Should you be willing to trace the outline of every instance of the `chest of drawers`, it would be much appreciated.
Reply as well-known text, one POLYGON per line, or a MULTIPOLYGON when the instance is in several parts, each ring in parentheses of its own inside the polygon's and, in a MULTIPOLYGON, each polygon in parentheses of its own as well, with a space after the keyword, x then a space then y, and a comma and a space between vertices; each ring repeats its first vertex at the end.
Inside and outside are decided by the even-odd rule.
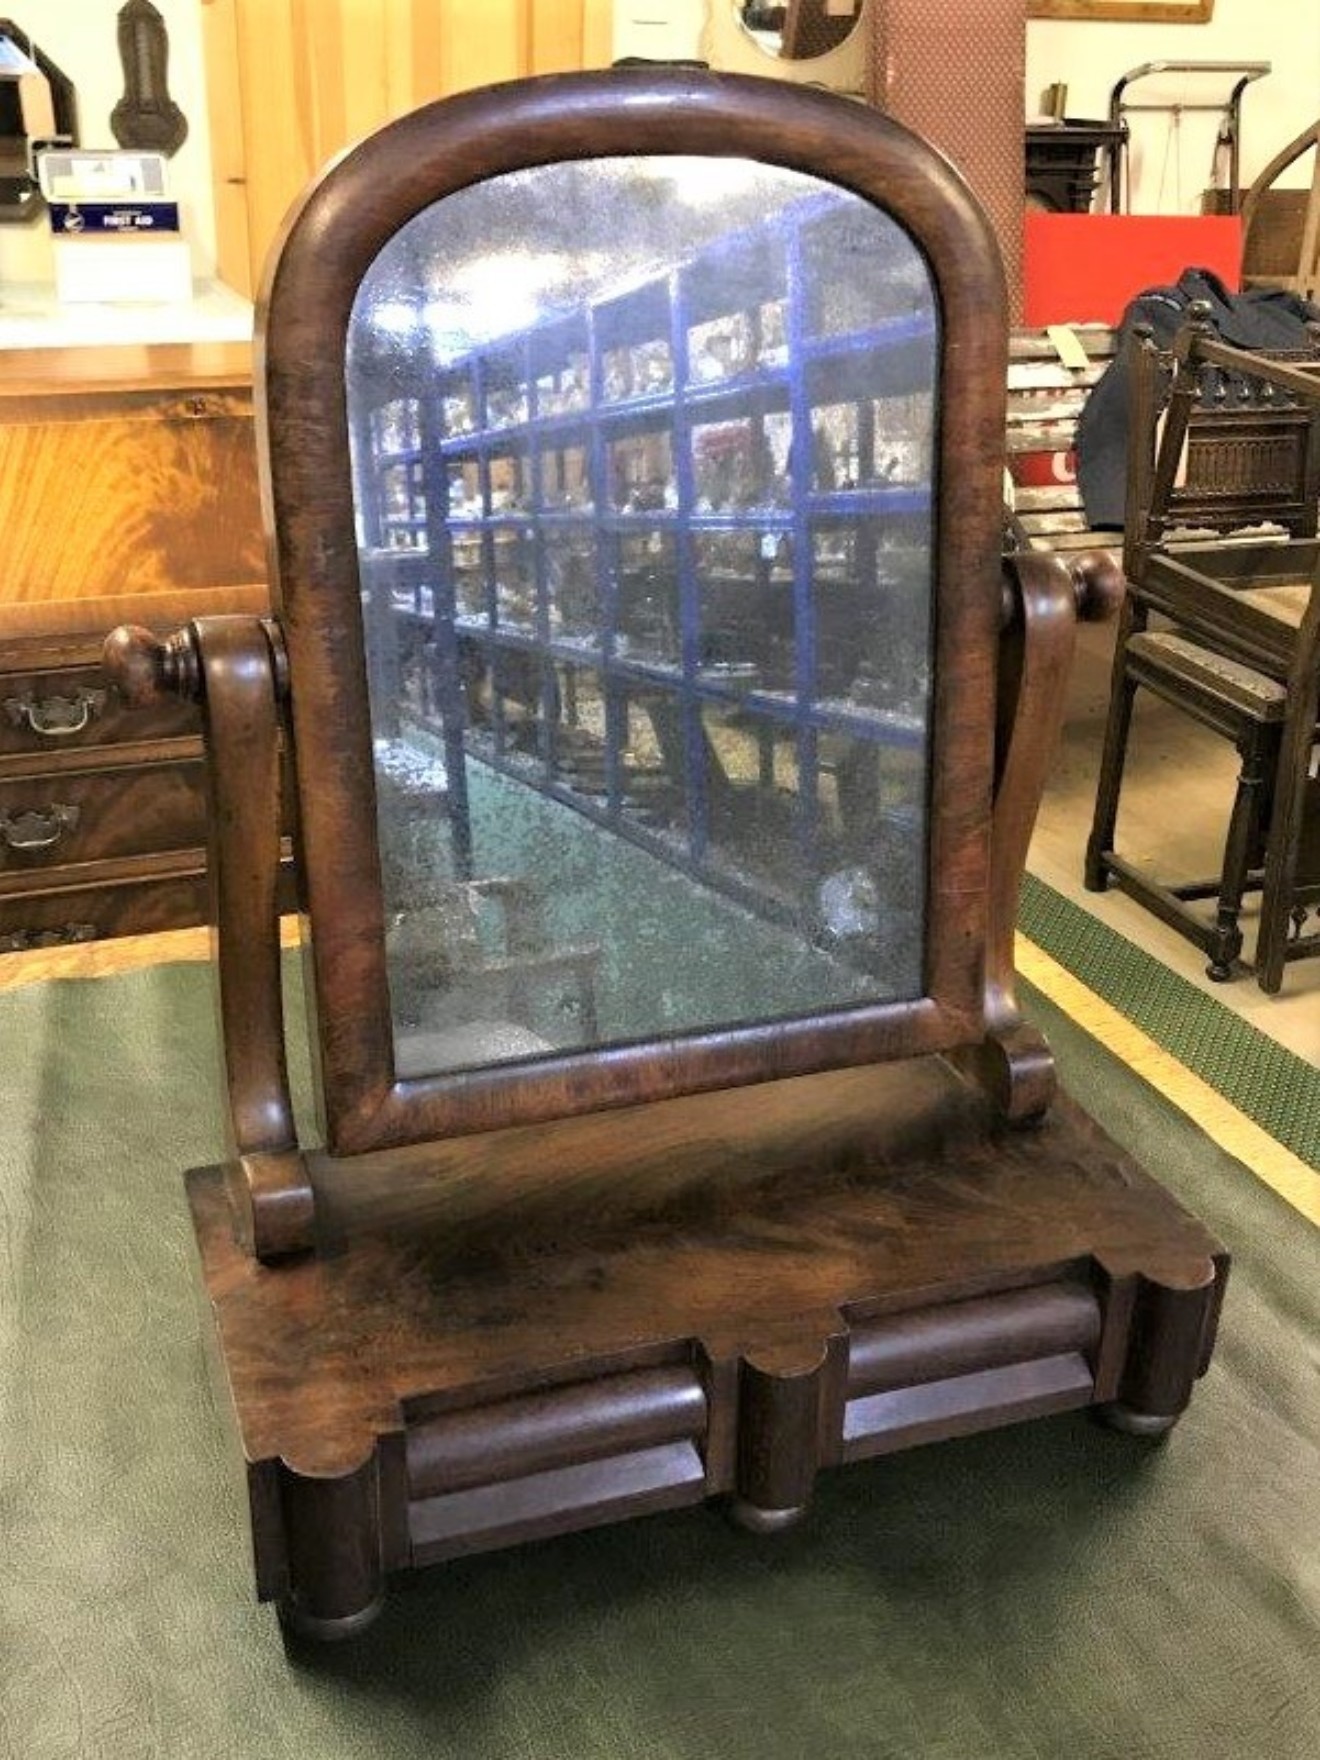
MULTIPOLYGON (((196 708, 182 704, 162 710, 128 711, 104 686, 99 663, 103 635, 120 620, 143 621, 143 605, 104 599, 80 605, 73 614, 93 625, 87 630, 32 632, 24 626, 51 616, 8 613, 6 638, 0 644, 0 952, 197 924, 205 917, 206 796, 202 741, 196 708)), ((181 615, 264 610, 264 589, 252 587, 189 596, 181 615)), ((180 595, 161 595, 146 621, 170 627, 170 608, 180 612, 180 595)))
POLYGON ((199 721, 191 705, 130 712, 106 688, 99 669, 102 638, 120 621, 168 630, 196 615, 265 611, 264 563, 253 435, 249 352, 244 346, 16 350, 5 355, 0 383, 0 951, 195 924, 205 915, 206 794, 199 721))

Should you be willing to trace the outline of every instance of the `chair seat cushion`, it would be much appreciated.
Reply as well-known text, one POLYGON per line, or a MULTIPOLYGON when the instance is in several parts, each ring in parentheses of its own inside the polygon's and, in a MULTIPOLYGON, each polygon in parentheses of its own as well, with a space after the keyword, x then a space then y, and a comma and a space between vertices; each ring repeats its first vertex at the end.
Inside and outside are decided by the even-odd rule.
POLYGON ((1143 632, 1130 638, 1127 648, 1128 659, 1144 671, 1155 670, 1189 688, 1211 696, 1263 721, 1282 721, 1286 700, 1285 685, 1243 664, 1219 654, 1174 631, 1143 632))

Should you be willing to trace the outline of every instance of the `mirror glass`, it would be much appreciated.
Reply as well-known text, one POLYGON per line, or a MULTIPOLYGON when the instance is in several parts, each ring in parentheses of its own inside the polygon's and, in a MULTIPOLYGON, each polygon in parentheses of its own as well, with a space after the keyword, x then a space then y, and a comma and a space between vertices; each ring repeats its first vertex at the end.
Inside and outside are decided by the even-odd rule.
POLYGON ((412 1076, 914 997, 922 993, 931 643, 934 396, 940 343, 936 301, 924 260, 895 222, 860 198, 795 172, 738 159, 655 156, 553 164, 493 179, 450 196, 414 218, 379 255, 359 289, 348 340, 349 408, 396 1068, 412 1076))
POLYGON ((727 0, 733 7, 737 21, 758 46, 774 57, 795 61, 815 59, 837 48, 847 40, 858 21, 863 0, 727 0))

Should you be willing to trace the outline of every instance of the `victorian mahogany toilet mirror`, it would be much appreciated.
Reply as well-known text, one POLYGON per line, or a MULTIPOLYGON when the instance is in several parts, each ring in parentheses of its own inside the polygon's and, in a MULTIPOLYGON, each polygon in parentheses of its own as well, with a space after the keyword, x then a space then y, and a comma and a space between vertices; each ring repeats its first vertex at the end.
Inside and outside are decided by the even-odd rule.
POLYGON ((219 975, 233 1143, 228 1167, 189 1176, 199 1244, 247 1465, 260 1591, 310 1632, 351 1632, 376 1610, 389 1571, 724 1493, 745 1525, 769 1531, 800 1516, 820 1466, 1084 1403, 1142 1431, 1169 1428, 1207 1362, 1224 1267, 1216 1245, 1066 1099, 1015 998, 1011 947, 1017 886, 1061 699, 1074 621, 1112 599, 1112 569, 1000 554, 1006 329, 1003 277, 988 226, 955 171, 917 138, 857 105, 763 80, 650 70, 526 82, 445 101, 392 125, 333 165, 293 215, 266 281, 258 350, 274 618, 201 620, 167 643, 120 631, 109 664, 130 697, 178 689, 204 702, 210 760, 219 975), (299 1144, 285 1075, 276 908, 280 780, 291 769, 323 1150, 299 1144))

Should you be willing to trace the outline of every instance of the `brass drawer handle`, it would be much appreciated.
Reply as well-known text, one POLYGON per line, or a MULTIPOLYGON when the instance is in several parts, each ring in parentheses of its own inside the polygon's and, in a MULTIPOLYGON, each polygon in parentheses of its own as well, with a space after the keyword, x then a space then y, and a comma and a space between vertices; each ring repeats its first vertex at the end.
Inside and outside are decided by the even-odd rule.
POLYGON ((53 804, 46 813, 31 810, 15 815, 0 812, 0 836, 10 850, 25 852, 45 851, 57 845, 66 833, 77 826, 81 810, 75 805, 53 804))
POLYGON ((30 951, 34 949, 56 948, 95 941, 100 937, 96 925, 89 923, 70 923, 62 927, 33 930, 19 930, 0 934, 0 953, 30 951))
POLYGON ((251 420, 250 411, 244 408, 241 396, 230 393, 202 393, 177 397, 162 405, 160 413, 167 420, 190 421, 219 421, 228 418, 251 420))
POLYGON ((31 692, 5 700, 4 708, 12 723, 20 727, 26 722, 30 731, 44 738, 66 738, 81 733, 104 708, 107 700, 107 691, 82 688, 71 696, 52 695, 47 697, 37 697, 31 692))

